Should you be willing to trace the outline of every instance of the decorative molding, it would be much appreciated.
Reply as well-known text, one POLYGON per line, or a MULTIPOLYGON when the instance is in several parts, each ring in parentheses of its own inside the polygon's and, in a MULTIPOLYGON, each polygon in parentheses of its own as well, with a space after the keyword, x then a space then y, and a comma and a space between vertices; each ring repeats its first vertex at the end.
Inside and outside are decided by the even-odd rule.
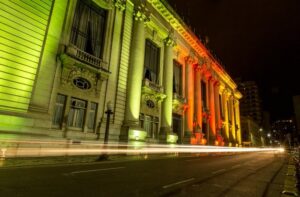
POLYGON ((66 54, 60 54, 60 59, 62 63, 62 70, 60 84, 62 90, 64 89, 73 91, 77 91, 95 97, 100 97, 101 85, 103 81, 108 79, 110 73, 99 68, 96 68, 90 65, 85 63, 78 60, 73 57, 66 54), (87 80, 88 80, 91 86, 89 89, 81 89, 74 85, 73 80, 79 77, 83 78, 87 80))
POLYGON ((186 109, 187 108, 186 99, 176 93, 173 93, 173 97, 172 108, 173 113, 182 114, 186 109))
POLYGON ((142 89, 141 108, 141 113, 148 114, 148 115, 159 116, 160 103, 167 97, 165 96, 167 95, 163 94, 163 88, 160 86, 154 83, 153 83, 147 79, 144 79, 143 82, 142 89), (151 101, 154 105, 151 107, 149 107, 149 103, 151 101))
POLYGON ((176 43, 174 35, 174 31, 172 28, 169 32, 168 37, 164 39, 164 42, 166 46, 171 46, 172 47, 176 46, 176 43))
POLYGON ((146 8, 145 4, 141 3, 137 5, 136 4, 133 15, 134 16, 134 20, 138 21, 142 21, 142 22, 146 23, 150 21, 150 13, 148 9, 146 8))
POLYGON ((124 11, 126 8, 126 0, 114 0, 114 6, 121 11, 124 11))
POLYGON ((166 46, 171 46, 172 47, 176 46, 176 43, 173 37, 169 36, 165 39, 164 38, 164 42, 166 46))
POLYGON ((186 64, 191 65, 195 64, 196 63, 193 57, 191 56, 186 56, 184 59, 186 64))
POLYGON ((228 86, 232 88, 232 89, 236 89, 236 85, 235 83, 217 60, 213 57, 209 51, 197 37, 189 28, 170 6, 165 1, 157 0, 148 0, 148 1, 157 11, 172 27, 193 49, 199 56, 202 56, 210 59, 214 64, 210 65, 218 74, 222 80, 228 84, 228 86))

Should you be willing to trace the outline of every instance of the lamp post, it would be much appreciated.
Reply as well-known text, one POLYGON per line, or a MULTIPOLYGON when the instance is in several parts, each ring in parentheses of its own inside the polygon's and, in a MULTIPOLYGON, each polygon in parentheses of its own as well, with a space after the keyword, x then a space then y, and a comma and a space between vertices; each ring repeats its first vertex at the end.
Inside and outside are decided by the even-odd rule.
POLYGON ((108 140, 109 132, 110 116, 111 115, 113 114, 112 108, 113 108, 111 101, 108 101, 107 104, 107 111, 104 113, 107 114, 106 127, 105 131, 104 144, 107 144, 108 140))
MULTIPOLYGON (((111 101, 108 101, 106 107, 107 107, 107 111, 106 109, 105 114, 107 115, 106 124, 105 132, 104 141, 104 147, 102 148, 106 148, 108 141, 109 131, 110 117, 113 113, 112 109, 113 107, 111 101)), ((107 160, 108 158, 108 154, 104 153, 105 154, 101 154, 97 160, 98 161, 107 160)))

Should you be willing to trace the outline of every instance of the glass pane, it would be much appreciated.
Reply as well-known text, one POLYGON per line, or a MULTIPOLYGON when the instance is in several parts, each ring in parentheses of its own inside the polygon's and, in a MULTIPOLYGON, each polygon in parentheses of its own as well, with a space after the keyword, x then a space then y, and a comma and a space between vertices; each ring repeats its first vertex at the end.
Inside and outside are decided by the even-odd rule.
POLYGON ((66 125, 71 126, 73 126, 73 121, 74 123, 73 119, 74 121, 75 109, 73 108, 71 108, 69 112, 68 119, 68 124, 66 125))
POLYGON ((80 0, 77 5, 74 17, 72 29, 71 34, 71 43, 75 45, 80 49, 97 57, 100 57, 102 54, 102 48, 104 36, 104 32, 106 17, 106 11, 98 6, 96 5, 92 5, 89 3, 84 3, 87 1, 80 0))
POLYGON ((82 128, 83 127, 84 115, 85 110, 81 109, 77 109, 76 112, 77 112, 76 115, 75 123, 75 127, 80 128, 82 128))

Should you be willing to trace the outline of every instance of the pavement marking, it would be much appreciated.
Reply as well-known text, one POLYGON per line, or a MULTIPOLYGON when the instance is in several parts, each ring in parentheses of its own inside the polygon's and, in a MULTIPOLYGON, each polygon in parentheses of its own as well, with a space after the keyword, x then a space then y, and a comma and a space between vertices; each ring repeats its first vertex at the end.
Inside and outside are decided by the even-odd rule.
POLYGON ((226 171, 226 169, 222 169, 212 172, 212 174, 216 174, 226 171))
POLYGON ((237 168, 241 166, 242 165, 238 164, 236 165, 231 167, 231 169, 233 169, 237 168))
POLYGON ((67 174, 74 174, 87 173, 91 172, 104 171, 114 170, 126 168, 124 167, 114 167, 116 168, 111 168, 97 169, 92 170, 80 171, 75 171, 67 174))
POLYGON ((188 182, 195 180, 195 178, 191 178, 189 179, 188 179, 177 182, 167 185, 163 186, 163 189, 166 189, 180 184, 188 182))

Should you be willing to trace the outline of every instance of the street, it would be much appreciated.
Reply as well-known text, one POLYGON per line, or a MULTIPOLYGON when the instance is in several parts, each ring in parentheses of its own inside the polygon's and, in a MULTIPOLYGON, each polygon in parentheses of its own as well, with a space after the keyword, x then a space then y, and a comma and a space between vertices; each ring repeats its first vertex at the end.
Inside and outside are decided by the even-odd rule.
POLYGON ((0 196, 73 196, 171 196, 269 196, 280 196, 280 184, 273 188, 276 181, 281 181, 279 176, 284 164, 284 156, 271 153, 259 152, 261 153, 247 153, 228 155, 201 156, 201 157, 193 155, 181 157, 163 157, 158 159, 133 161, 109 161, 85 164, 40 166, 4 168, 0 169, 0 196))

